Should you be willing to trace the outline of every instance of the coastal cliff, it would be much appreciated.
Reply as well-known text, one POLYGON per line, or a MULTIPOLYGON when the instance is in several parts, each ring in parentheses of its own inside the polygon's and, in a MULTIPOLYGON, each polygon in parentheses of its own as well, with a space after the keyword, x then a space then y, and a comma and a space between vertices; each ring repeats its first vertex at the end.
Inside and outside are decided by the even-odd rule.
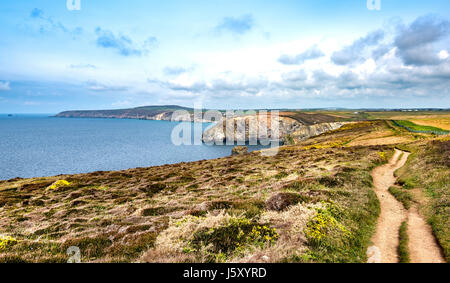
POLYGON ((303 140, 320 135, 326 132, 338 129, 344 125, 344 122, 329 122, 313 124, 309 124, 303 123, 298 120, 288 117, 279 116, 278 131, 272 126, 270 117, 264 116, 244 116, 240 117, 235 117, 231 119, 224 120, 218 123, 204 132, 202 140, 207 144, 226 142, 228 132, 228 138, 236 142, 249 142, 256 138, 257 141, 266 140, 284 140, 289 136, 296 140, 303 140))
MULTIPOLYGON (((300 111, 281 111, 279 114, 278 130, 273 128, 271 122, 271 114, 265 114, 234 116, 225 118, 218 122, 203 133, 203 142, 208 143, 220 143, 225 141, 226 132, 232 135, 229 139, 235 142, 244 142, 268 140, 284 140, 292 138, 296 140, 302 140, 319 135, 326 132, 337 129, 343 126, 344 122, 338 122, 339 118, 329 115, 314 113, 308 113, 300 111)), ((59 113, 54 117, 73 118, 99 118, 132 119, 167 121, 212 122, 210 119, 204 119, 203 115, 195 115, 193 108, 184 107, 173 105, 167 105, 165 106, 149 106, 126 109, 106 110, 97 110, 67 111, 59 113)))
POLYGON ((176 111, 183 111, 190 114, 185 114, 176 116, 176 121, 187 121, 204 122, 203 119, 195 118, 193 113, 194 109, 190 108, 172 105, 167 106, 149 106, 126 109, 106 110, 86 110, 64 111, 54 116, 54 117, 67 118, 100 118, 123 119, 157 120, 164 121, 170 121, 174 118, 173 115, 176 111))
POLYGON ((336 130, 342 127, 347 123, 345 122, 333 122, 329 123, 323 123, 312 125, 307 126, 307 125, 302 127, 289 135, 296 140, 300 141, 308 139, 312 137, 318 136, 327 132, 331 131, 336 130))

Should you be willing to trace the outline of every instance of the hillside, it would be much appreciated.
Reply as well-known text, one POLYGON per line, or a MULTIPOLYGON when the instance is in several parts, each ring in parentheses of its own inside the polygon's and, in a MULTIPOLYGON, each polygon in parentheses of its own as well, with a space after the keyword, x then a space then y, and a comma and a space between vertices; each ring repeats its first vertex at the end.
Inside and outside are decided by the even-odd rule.
MULTIPOLYGON (((163 106, 148 106, 126 109, 104 110, 79 110, 65 111, 55 115, 55 117, 76 118, 126 118, 130 119, 169 120, 173 112, 181 110, 187 111, 192 114, 195 109, 191 108, 173 105, 165 105, 163 106)), ((333 122, 340 119, 325 113, 306 113, 299 111, 292 111, 280 111, 280 116, 293 119, 302 124, 307 125, 311 125, 319 123, 333 122)), ((220 112, 224 112, 226 110, 219 110, 220 112)), ((245 112, 246 110, 241 110, 245 112)))
MULTIPOLYGON (((448 172, 448 138, 438 140, 422 135, 409 133, 384 121, 348 123, 340 129, 282 148, 276 156, 264 156, 257 152, 218 159, 120 171, 0 181, 0 234, 10 236, 19 242, 12 241, 0 253, 0 262, 65 262, 68 258, 66 251, 69 246, 80 246, 83 262, 367 262, 366 252, 375 229, 380 206, 372 187, 371 171, 374 167, 387 162, 394 151, 394 146, 423 149, 416 151, 415 157, 422 161, 422 155, 437 151, 445 154, 433 154, 430 162, 422 165, 427 167, 426 174, 434 172, 448 172)), ((449 204, 437 200, 429 205, 439 213, 431 215, 440 242, 445 246, 448 241, 448 211, 438 208, 449 204)), ((443 199, 448 199, 448 190, 436 186, 436 191, 443 199)), ((405 174, 404 182, 410 182, 405 174)))
POLYGON ((161 120, 170 120, 172 113, 179 110, 184 110, 192 113, 193 109, 191 108, 184 107, 173 105, 167 105, 165 106, 147 106, 127 109, 105 110, 87 110, 69 111, 65 111, 55 115, 55 117, 74 118, 99 118, 138 119, 161 120))
MULTIPOLYGON (((173 115, 175 111, 182 110, 189 112, 189 115, 179 116, 176 118, 180 121, 212 122, 201 117, 194 116, 194 109, 178 106, 170 105, 168 106, 148 106, 129 109, 109 110, 64 111, 54 116, 56 117, 69 118, 105 118, 128 119, 159 120, 169 121, 173 119, 173 115)), ((299 131, 304 133, 299 134, 308 137, 320 134, 329 129, 335 129, 341 126, 341 124, 333 125, 333 122, 341 121, 341 118, 321 113, 304 113, 300 111, 292 111, 286 112, 282 111, 280 114, 280 122, 279 126, 280 134, 279 140, 287 136, 299 131), (311 134, 310 128, 315 125, 322 125, 323 130, 318 131, 313 129, 311 134)), ((224 135, 227 125, 232 125, 245 120, 246 126, 251 118, 258 117, 258 124, 257 131, 264 127, 271 133, 271 122, 262 124, 261 116, 249 115, 237 115, 228 119, 224 119, 222 125, 219 124, 204 134, 203 140, 206 142, 219 141, 224 140, 224 135)), ((249 141, 248 129, 247 132, 235 132, 236 140, 249 141)), ((271 118, 264 116, 267 121, 271 118)), ((269 133, 269 139, 273 137, 269 133)))

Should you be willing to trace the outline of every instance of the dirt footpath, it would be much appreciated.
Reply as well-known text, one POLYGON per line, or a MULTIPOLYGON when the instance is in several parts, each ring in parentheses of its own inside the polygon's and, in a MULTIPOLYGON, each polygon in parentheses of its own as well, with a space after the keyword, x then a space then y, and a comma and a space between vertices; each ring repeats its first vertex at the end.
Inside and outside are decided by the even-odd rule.
POLYGON ((419 213, 417 207, 413 207, 409 210, 408 217, 408 225, 409 247, 411 262, 414 263, 445 263, 445 261, 440 248, 436 241, 431 228, 419 213))
POLYGON ((399 243, 399 236, 398 232, 402 222, 406 220, 407 214, 401 203, 396 200, 389 192, 388 190, 395 182, 394 172, 405 164, 408 156, 406 152, 403 156, 401 151, 396 150, 394 155, 388 164, 376 168, 372 173, 375 191, 380 202, 381 212, 377 225, 376 233, 372 239, 374 247, 369 248, 373 254, 369 256, 369 262, 374 263, 394 263, 398 262, 397 248, 399 243))
POLYGON ((372 173, 375 191, 380 202, 381 209, 381 213, 378 220, 376 232, 372 239, 374 245, 368 249, 367 254, 369 259, 368 263, 398 263, 399 261, 397 250, 399 243, 399 229, 403 221, 408 221, 409 248, 411 256, 411 262, 417 263, 422 262, 432 263, 433 262, 445 262, 433 235, 431 229, 425 221, 419 214, 417 208, 413 207, 410 211, 406 211, 401 203, 396 200, 389 192, 388 190, 395 182, 394 172, 406 164, 409 154, 395 149, 395 153, 388 164, 375 168, 372 173))

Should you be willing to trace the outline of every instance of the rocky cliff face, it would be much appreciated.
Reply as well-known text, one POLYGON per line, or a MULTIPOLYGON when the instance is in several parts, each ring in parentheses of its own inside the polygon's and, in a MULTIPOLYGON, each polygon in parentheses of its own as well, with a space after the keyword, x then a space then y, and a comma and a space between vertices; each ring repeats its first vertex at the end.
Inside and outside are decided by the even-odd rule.
POLYGON ((345 122, 332 122, 328 123, 322 123, 308 126, 304 126, 290 134, 295 140, 305 140, 309 138, 317 136, 327 132, 335 130, 340 128, 346 124, 345 122))
POLYGON ((276 130, 272 126, 272 122, 270 116, 264 115, 257 116, 253 115, 251 116, 242 116, 229 119, 225 119, 208 129, 203 134, 203 141, 208 144, 214 143, 219 144, 226 141, 226 139, 236 142, 248 142, 264 140, 279 140, 284 136, 300 128, 302 124, 290 118, 280 117, 278 126, 280 135, 276 136, 276 130))
POLYGON ((272 125, 270 117, 264 116, 265 117, 247 116, 243 116, 221 121, 203 133, 203 142, 210 144, 214 143, 219 144, 226 141, 227 139, 236 142, 248 142, 266 140, 284 140, 287 136, 291 136, 294 140, 302 140, 317 136, 329 131, 337 129, 343 126, 346 123, 340 122, 331 122, 308 125, 302 123, 294 119, 286 117, 280 117, 278 125, 278 136, 277 133, 276 124, 272 125))
MULTIPOLYGON (((297 140, 301 140, 316 136, 329 131, 340 128, 344 123, 340 122, 336 122, 336 118, 328 115, 314 113, 296 112, 280 112, 278 129, 275 128, 276 124, 272 125, 271 114, 264 114, 229 117, 219 122, 211 128, 204 132, 203 137, 204 142, 210 144, 214 143, 220 144, 226 141, 226 134, 229 140, 235 142, 248 142, 253 143, 270 140, 283 140, 287 138, 297 140)), ((211 120, 205 119, 199 115, 194 115, 194 109, 172 105, 167 105, 163 106, 147 106, 127 109, 105 110, 69 111, 59 113, 54 117, 77 118, 105 118, 128 119, 155 120, 170 121, 211 122, 211 120), (174 113, 184 113, 182 114, 174 115, 174 113)))

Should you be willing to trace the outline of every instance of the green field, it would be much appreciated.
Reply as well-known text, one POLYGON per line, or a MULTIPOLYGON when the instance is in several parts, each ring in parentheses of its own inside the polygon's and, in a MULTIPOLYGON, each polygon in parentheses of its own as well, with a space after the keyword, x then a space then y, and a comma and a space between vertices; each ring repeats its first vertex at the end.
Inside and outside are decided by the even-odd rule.
POLYGON ((404 120, 397 120, 396 123, 402 126, 407 127, 413 131, 420 131, 439 132, 450 133, 450 131, 447 131, 436 127, 428 126, 418 125, 412 122, 404 120))

